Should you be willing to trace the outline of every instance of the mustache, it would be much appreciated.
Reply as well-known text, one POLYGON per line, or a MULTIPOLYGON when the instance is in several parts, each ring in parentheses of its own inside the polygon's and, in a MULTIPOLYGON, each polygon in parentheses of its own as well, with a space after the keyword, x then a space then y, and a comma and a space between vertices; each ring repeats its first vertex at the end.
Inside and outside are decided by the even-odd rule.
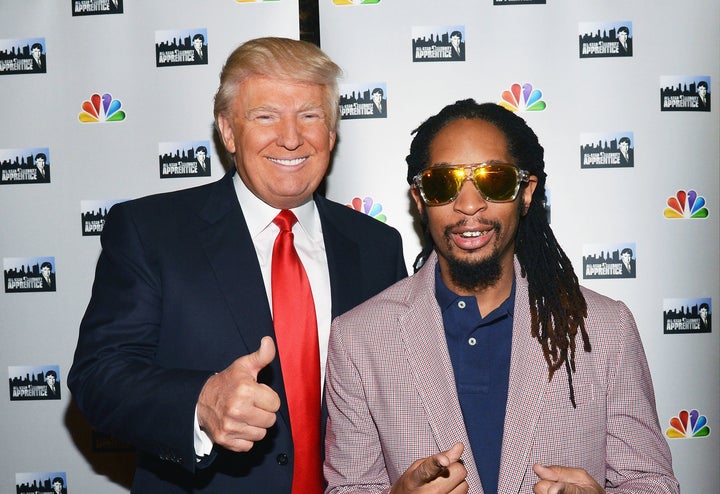
POLYGON ((473 227, 480 226, 486 226, 491 228, 495 233, 499 233, 501 229, 501 225, 499 221, 493 220, 487 220, 483 219, 471 221, 466 219, 457 222, 457 223, 447 226, 444 230, 444 234, 447 236, 451 235, 453 230, 460 228, 464 228, 472 224, 473 227))

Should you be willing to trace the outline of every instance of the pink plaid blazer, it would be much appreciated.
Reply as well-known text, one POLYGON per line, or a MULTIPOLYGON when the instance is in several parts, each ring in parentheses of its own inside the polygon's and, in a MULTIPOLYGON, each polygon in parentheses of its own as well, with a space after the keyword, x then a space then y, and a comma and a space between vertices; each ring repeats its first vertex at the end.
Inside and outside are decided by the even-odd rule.
MULTIPOLYGON (((325 474, 328 482, 327 493, 385 493, 413 461, 447 449, 460 440, 465 446, 463 456, 470 493, 483 493, 460 408, 441 315, 434 293, 436 257, 434 253, 418 273, 400 282, 334 321, 331 331, 325 388, 329 416, 327 425, 325 474)), ((577 409, 571 406, 567 376, 563 366, 550 382, 540 343, 531 338, 527 280, 521 277, 516 259, 516 293, 509 388, 499 480, 499 493, 530 493, 538 478, 531 469, 534 463, 584 468, 609 493, 679 493, 679 487, 672 471, 670 450, 660 430, 655 404, 653 387, 642 344, 632 314, 623 303, 584 289, 589 315, 586 321, 593 351, 586 354, 578 343, 573 379, 577 409)))

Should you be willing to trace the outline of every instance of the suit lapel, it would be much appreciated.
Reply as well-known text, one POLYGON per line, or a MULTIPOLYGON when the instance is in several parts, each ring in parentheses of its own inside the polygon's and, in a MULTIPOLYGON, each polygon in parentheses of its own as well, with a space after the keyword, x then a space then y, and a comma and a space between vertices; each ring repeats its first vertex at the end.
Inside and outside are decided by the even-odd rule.
POLYGON ((255 351, 259 346, 260 339, 266 335, 272 335, 272 321, 267 298, 259 265, 252 241, 241 209, 238 203, 232 182, 232 174, 228 174, 220 181, 216 183, 217 187, 208 197, 200 212, 200 216, 207 222, 207 229, 198 232, 198 239, 204 249, 242 337, 249 352, 255 351))
POLYGON ((344 234, 342 225, 338 225, 339 220, 328 205, 328 200, 316 194, 315 199, 321 221, 328 265, 331 291, 331 317, 334 318, 353 308, 361 297, 360 285, 364 279, 360 271, 361 267, 359 250, 359 246, 344 234), (354 283, 347 280, 355 280, 354 283))
POLYGON ((465 447, 462 457, 468 471, 467 479, 471 492, 482 492, 476 467, 458 398, 453 370, 444 333, 442 317, 434 294, 436 255, 432 254, 421 270, 415 275, 416 281, 408 298, 411 305, 407 313, 400 318, 399 325, 402 340, 407 350, 408 364, 412 372, 417 391, 424 405, 428 420, 435 437, 439 449, 444 452, 457 442, 462 442, 465 447))
MULTIPOLYGON (((229 172, 223 179, 215 183, 198 215, 207 222, 206 228, 197 232, 199 241, 205 252, 235 322, 239 334, 245 345, 245 354, 258 350, 262 336, 274 336, 274 332, 271 314, 262 276, 254 246, 242 211, 239 205, 232 180, 233 172, 229 172)), ((261 372, 259 379, 273 388, 280 396, 282 404, 280 412, 287 422, 288 416, 281 371, 277 357, 272 363, 261 372)))
POLYGON ((511 357, 510 377, 503 439, 498 492, 518 493, 527 470, 532 444, 542 408, 542 399, 548 386, 547 367, 538 341, 530 336, 530 315, 527 280, 520 276, 520 266, 515 260, 516 286, 511 357))

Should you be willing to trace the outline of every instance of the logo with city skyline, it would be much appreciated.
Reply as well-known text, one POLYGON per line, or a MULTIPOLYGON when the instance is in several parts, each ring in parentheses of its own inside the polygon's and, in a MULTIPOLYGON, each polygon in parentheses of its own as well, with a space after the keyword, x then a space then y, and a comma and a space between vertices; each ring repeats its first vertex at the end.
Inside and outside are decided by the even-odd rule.
POLYGON ((100 236, 103 230, 107 215, 112 206, 120 202, 124 202, 126 199, 115 199, 113 200, 81 200, 81 207, 82 236, 100 236))
POLYGON ((527 82, 523 84, 513 83, 509 89, 502 92, 502 101, 498 104, 508 110, 513 112, 532 111, 541 111, 545 110, 547 105, 543 99, 542 90, 533 88, 532 84, 527 82))
POLYGON ((160 178, 203 177, 211 175, 211 158, 209 152, 210 146, 210 142, 206 140, 200 140, 196 141, 172 142, 160 142, 158 149, 160 178))
POLYGON ((46 493, 67 492, 67 477, 66 472, 22 472, 15 474, 16 484, 16 491, 18 494, 33 493, 46 493))
POLYGON ((665 218, 672 219, 701 219, 709 217, 709 210, 705 207, 706 201, 704 197, 697 194, 695 190, 686 191, 684 190, 678 190, 676 194, 667 199, 667 206, 664 210, 663 214, 665 218))
POLYGON ((37 147, 35 148, 9 149, 0 149, 0 184, 11 184, 50 183, 50 166, 51 162, 50 157, 50 150, 46 147, 37 147))
POLYGON ((580 143, 580 165, 582 169, 599 168, 611 168, 634 167, 634 137, 633 132, 627 131, 622 132, 600 133, 585 133, 581 134, 580 143))
POLYGON ((678 415, 670 419, 669 424, 670 426, 665 433, 668 438, 678 439, 685 438, 698 438, 710 436, 710 428, 706 416, 700 414, 698 410, 692 409, 691 411, 681 410, 678 415))
POLYGON ((373 198, 369 197, 362 199, 356 196, 347 206, 357 211, 367 215, 384 223, 387 223, 387 217, 382 211, 382 205, 378 203, 374 202, 373 198))
POLYGON ((191 65, 207 65, 209 58, 209 42, 208 33, 206 28, 192 28, 194 29, 164 30, 155 32, 155 54, 157 67, 169 67, 191 65))
POLYGON ((386 83, 382 82, 374 82, 370 83, 346 84, 340 85, 340 96, 339 103, 341 119, 345 120, 354 119, 381 118, 387 118, 387 108, 388 100, 386 83))
POLYGON ((0 75, 11 74, 40 73, 46 73, 47 69, 46 64, 46 47, 45 38, 25 38, 21 39, 0 39, 0 75))
POLYGON ((56 266, 54 257, 26 257, 22 258, 3 258, 5 293, 35 292, 42 291, 56 291, 56 266))
POLYGON ((62 382, 60 373, 60 369, 58 365, 42 365, 38 366, 8 366, 10 399, 12 401, 39 400, 57 400, 61 399, 61 390, 62 382))
POLYGON ((465 48, 466 44, 465 27, 461 25, 455 25, 451 26, 413 26, 412 31, 412 62, 462 62, 466 60, 465 48))
POLYGON ((612 23, 584 22, 579 24, 579 58, 612 57, 632 57, 632 44, 633 40, 632 25, 631 21, 610 22, 612 23))
POLYGON ((711 111, 711 79, 709 75, 694 75, 690 76, 660 76, 660 107, 661 111, 695 111, 707 112, 711 111))
POLYGON ((123 0, 72 0, 72 15, 75 16, 101 15, 110 14, 123 14, 123 0))
POLYGON ((106 92, 102 95, 95 93, 89 99, 84 101, 81 106, 82 110, 78 116, 78 120, 83 123, 97 123, 122 121, 126 118, 126 114, 121 108, 122 104, 119 100, 113 99, 112 95, 106 92))
POLYGON ((672 298, 663 300, 663 334, 681 334, 710 333, 712 330, 711 318, 712 320, 712 302, 711 298, 706 297, 704 298, 672 298))
POLYGON ((589 244, 583 245, 583 279, 602 279, 625 278, 636 278, 636 264, 637 260, 635 243, 615 243, 611 244, 589 244))

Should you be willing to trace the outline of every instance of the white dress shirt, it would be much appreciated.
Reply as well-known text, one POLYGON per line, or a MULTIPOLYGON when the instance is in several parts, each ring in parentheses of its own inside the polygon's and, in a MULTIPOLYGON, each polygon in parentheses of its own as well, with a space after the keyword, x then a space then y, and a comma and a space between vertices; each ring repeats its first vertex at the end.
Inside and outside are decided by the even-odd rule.
MULTIPOLYGON (((306 271, 313 295, 317 321, 321 371, 320 387, 324 381, 325 367, 331 320, 331 291, 327 259, 319 214, 313 199, 292 210, 298 219, 293 229, 295 247, 306 271)), ((262 201, 249 190, 236 173, 233 177, 234 187, 245 218, 246 223, 255 248, 262 274, 270 309, 272 312, 271 271, 273 246, 280 228, 272 222, 280 211, 262 201)), ((195 451, 198 456, 208 455, 212 449, 212 441, 199 427, 196 407, 195 418, 195 451)), ((260 341, 255 343, 259 349, 260 341)))

